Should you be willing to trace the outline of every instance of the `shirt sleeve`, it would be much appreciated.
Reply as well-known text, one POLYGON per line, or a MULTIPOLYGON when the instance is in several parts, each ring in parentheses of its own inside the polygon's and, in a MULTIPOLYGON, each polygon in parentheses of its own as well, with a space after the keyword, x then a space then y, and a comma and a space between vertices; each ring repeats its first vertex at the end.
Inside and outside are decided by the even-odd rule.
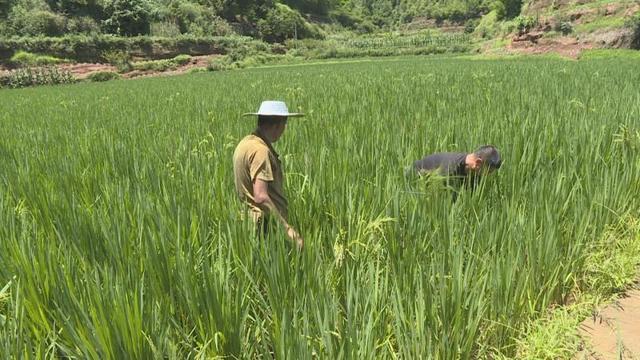
POLYGON ((258 179, 269 182, 274 180, 272 168, 269 157, 269 152, 267 148, 263 149, 256 149, 256 150, 249 159, 250 161, 249 167, 251 179, 252 182, 258 179))

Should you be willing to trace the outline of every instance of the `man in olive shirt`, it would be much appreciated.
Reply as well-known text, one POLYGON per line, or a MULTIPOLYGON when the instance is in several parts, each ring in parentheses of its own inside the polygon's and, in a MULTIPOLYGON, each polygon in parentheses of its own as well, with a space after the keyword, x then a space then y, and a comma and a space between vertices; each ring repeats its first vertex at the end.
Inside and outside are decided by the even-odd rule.
POLYGON ((258 115, 258 122, 256 130, 251 134, 242 139, 236 148, 233 156, 235 188, 240 198, 246 203, 250 215, 260 232, 266 232, 269 225, 269 218, 272 217, 283 226, 289 238, 301 249, 304 243, 303 239, 295 229, 288 224, 288 203, 283 189, 284 181, 284 174, 279 156, 272 145, 281 137, 285 130, 288 117, 304 116, 302 114, 289 112, 285 103, 280 101, 263 101, 257 113, 249 113, 244 115, 258 115))
POLYGON ((499 153, 496 147, 492 145, 483 145, 472 153, 454 152, 446 152, 429 155, 422 159, 414 162, 413 169, 422 175, 427 173, 434 172, 458 182, 469 186, 473 189, 476 186, 481 174, 489 173, 500 168, 502 161, 499 153))

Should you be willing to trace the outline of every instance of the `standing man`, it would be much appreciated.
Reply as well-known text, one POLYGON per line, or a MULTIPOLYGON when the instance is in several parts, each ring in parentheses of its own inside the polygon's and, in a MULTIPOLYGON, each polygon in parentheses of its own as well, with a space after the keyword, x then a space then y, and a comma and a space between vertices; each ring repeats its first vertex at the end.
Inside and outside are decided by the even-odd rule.
POLYGON ((421 175, 435 172, 440 175, 449 178, 457 179, 459 185, 462 183, 473 188, 477 185, 480 175, 490 173, 500 168, 502 161, 499 153, 496 147, 492 145, 483 145, 472 153, 458 152, 446 152, 431 154, 413 163, 413 169, 421 175))
POLYGON ((284 229, 289 237, 300 250, 304 244, 303 238, 299 234, 288 222, 288 202, 283 190, 284 178, 282 166, 279 156, 272 145, 281 137, 286 128, 288 118, 303 116, 299 113, 290 113, 285 103, 281 101, 263 101, 257 113, 248 113, 243 115, 258 115, 256 131, 242 139, 236 148, 233 157, 235 187, 240 199, 244 201, 248 207, 248 211, 255 224, 258 233, 266 233, 272 221, 277 221, 284 229))

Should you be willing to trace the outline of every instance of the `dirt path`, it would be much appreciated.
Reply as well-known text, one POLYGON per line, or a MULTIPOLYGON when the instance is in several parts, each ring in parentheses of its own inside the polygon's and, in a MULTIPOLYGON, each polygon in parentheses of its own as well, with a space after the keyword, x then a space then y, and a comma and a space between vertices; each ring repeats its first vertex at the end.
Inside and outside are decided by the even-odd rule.
POLYGON ((640 359, 640 291, 637 287, 629 292, 625 296, 601 311, 594 316, 585 320, 581 325, 580 332, 587 345, 586 350, 582 351, 576 358, 580 360, 640 359))

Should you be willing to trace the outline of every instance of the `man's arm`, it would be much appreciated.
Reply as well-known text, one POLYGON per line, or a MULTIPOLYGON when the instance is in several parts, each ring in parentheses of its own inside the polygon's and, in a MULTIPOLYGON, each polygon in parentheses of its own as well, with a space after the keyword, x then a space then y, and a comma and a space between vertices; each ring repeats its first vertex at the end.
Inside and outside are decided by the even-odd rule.
POLYGON ((303 239, 296 230, 291 227, 277 208, 268 194, 268 182, 264 180, 256 178, 253 183, 253 191, 254 201, 258 207, 259 207, 264 211, 268 211, 269 213, 274 215, 283 226, 289 237, 296 245, 300 249, 302 249, 304 243, 303 239))

